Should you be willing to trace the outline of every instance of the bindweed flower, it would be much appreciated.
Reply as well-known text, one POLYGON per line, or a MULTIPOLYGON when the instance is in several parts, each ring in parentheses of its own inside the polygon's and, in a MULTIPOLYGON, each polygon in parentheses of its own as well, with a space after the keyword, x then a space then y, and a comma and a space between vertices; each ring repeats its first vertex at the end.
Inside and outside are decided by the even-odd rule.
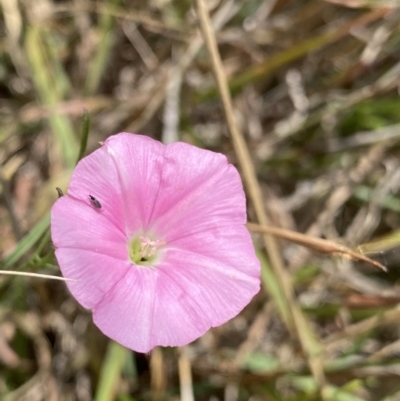
POLYGON ((238 314, 260 289, 260 266, 255 254, 250 235, 244 225, 246 221, 245 198, 239 174, 223 155, 182 143, 174 143, 166 146, 148 137, 125 133, 120 133, 107 139, 101 147, 80 161, 72 175, 67 194, 56 201, 51 212, 51 231, 57 259, 64 276, 76 280, 67 282, 70 291, 82 306, 92 310, 94 322, 105 335, 138 352, 147 352, 156 346, 182 346, 196 339, 212 327, 220 325, 238 314))

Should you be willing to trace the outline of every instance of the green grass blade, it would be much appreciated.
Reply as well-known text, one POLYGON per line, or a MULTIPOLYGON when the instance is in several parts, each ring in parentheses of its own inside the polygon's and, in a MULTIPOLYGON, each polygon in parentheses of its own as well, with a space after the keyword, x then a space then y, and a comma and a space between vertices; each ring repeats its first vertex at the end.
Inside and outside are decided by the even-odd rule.
MULTIPOLYGON (((50 111, 58 104, 64 100, 62 91, 67 88, 63 75, 59 74, 53 77, 54 73, 57 74, 61 67, 54 67, 54 62, 52 62, 41 31, 38 26, 34 26, 27 29, 25 40, 25 48, 29 64, 32 71, 32 78, 40 98, 43 104, 48 107, 50 111), (63 80, 65 84, 56 83, 63 80)), ((54 111, 49 118, 50 126, 58 143, 61 154, 65 163, 68 168, 74 168, 76 161, 76 156, 78 152, 77 141, 74 134, 74 130, 70 121, 66 116, 58 115, 54 111)))
POLYGON ((118 384, 120 380, 121 374, 127 358, 127 356, 130 351, 118 343, 111 341, 108 346, 105 358, 101 369, 98 387, 96 393, 95 401, 111 401, 116 399, 116 395, 118 384))
POLYGON ((288 303, 275 275, 265 256, 262 252, 257 250, 257 255, 260 261, 261 265, 261 272, 262 284, 266 291, 271 297, 277 306, 280 314, 286 323, 290 322, 291 316, 288 303))
POLYGON ((50 214, 48 214, 40 221, 36 225, 28 234, 24 236, 18 244, 15 250, 5 259, 1 265, 2 269, 7 269, 11 266, 17 262, 38 242, 42 237, 48 228, 50 223, 50 214))
MULTIPOLYGON (((110 54, 113 44, 113 30, 115 22, 115 17, 110 13, 102 14, 100 18, 100 39, 97 53, 94 57, 92 63, 90 64, 85 86, 85 93, 88 95, 93 95, 97 89, 104 71, 108 64, 107 62, 110 58, 110 54)), ((109 0, 109 6, 110 10, 114 10, 119 4, 121 0, 109 0)))
POLYGON ((77 164, 79 161, 84 155, 86 150, 88 139, 90 127, 90 117, 88 112, 85 108, 83 116, 82 128, 82 132, 80 144, 79 155, 78 153, 77 164))

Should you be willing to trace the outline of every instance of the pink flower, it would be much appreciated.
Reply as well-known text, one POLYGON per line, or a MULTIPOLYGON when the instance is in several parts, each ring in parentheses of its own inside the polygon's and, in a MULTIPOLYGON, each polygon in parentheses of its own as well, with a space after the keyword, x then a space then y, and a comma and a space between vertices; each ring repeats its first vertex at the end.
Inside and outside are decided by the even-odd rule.
POLYGON ((260 266, 255 254, 250 235, 244 225, 246 218, 245 198, 239 174, 223 155, 182 143, 176 143, 166 146, 145 136, 121 133, 107 139, 102 147, 80 161, 73 174, 67 194, 56 201, 51 211, 51 230, 57 258, 63 275, 78 281, 66 282, 72 294, 82 306, 92 310, 94 322, 103 333, 127 347, 140 352, 147 352, 156 346, 181 346, 195 340, 211 327, 220 325, 238 314, 259 290, 260 280, 260 266))

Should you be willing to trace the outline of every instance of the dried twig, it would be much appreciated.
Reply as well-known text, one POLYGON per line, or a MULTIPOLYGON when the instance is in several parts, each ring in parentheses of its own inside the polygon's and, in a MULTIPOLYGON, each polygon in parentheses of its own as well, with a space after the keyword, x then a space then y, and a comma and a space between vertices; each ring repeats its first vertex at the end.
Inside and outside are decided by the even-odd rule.
POLYGON ((327 240, 316 237, 312 237, 301 233, 285 229, 274 227, 268 227, 262 226, 252 223, 246 223, 249 230, 253 232, 266 233, 291 241, 300 245, 319 252, 331 254, 349 258, 353 260, 363 261, 376 267, 384 271, 387 271, 386 267, 380 263, 370 258, 343 245, 327 240))

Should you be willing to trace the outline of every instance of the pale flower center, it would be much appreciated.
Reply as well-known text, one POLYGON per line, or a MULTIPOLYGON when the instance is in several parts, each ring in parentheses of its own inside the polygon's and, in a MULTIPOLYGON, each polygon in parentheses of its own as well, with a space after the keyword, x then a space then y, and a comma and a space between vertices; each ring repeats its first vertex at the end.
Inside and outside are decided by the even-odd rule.
POLYGON ((153 240, 147 237, 143 236, 139 236, 132 239, 129 246, 129 250, 130 258, 133 263, 137 265, 150 265, 158 259, 158 253, 159 248, 166 244, 165 241, 157 240, 153 240))

